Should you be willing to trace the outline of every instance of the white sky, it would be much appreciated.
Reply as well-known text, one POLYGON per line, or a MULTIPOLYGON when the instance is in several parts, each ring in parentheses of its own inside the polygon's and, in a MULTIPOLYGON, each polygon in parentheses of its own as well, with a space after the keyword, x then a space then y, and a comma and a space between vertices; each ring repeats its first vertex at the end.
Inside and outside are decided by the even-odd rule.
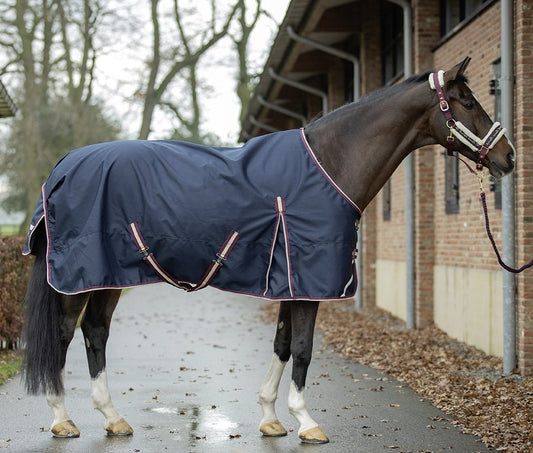
MULTIPOLYGON (((109 0, 109 6, 114 7, 114 15, 110 24, 113 29, 128 37, 128 42, 103 41, 107 54, 99 54, 97 61, 96 82, 94 90, 98 97, 102 98, 111 117, 120 119, 124 139, 136 139, 140 128, 141 104, 135 93, 139 86, 142 76, 146 76, 146 71, 141 72, 144 63, 143 54, 147 55, 146 46, 151 46, 151 29, 149 5, 148 0, 129 0, 127 5, 136 4, 132 7, 124 8, 123 0, 109 0)), ((200 74, 205 91, 202 95, 203 133, 211 132, 220 137, 220 145, 236 145, 240 128, 238 120, 240 105, 235 92, 236 60, 229 39, 223 39, 200 61, 202 70, 200 74)), ((276 25, 282 22, 290 0, 262 0, 262 6, 275 20, 263 17, 257 26, 252 37, 249 50, 250 60, 255 71, 261 72, 278 29, 276 25)), ((171 117, 160 113, 153 118, 151 139, 166 138, 173 125, 171 117)), ((216 2, 218 8, 222 10, 232 5, 234 0, 221 0, 216 2)), ((198 5, 208 0, 180 0, 180 6, 188 4, 198 5)), ((6 133, 9 121, 5 120, 0 126, 0 133, 6 133)), ((171 7, 172 2, 168 0, 161 0, 162 7, 171 7)), ((0 177, 0 194, 7 189, 0 177)), ((255 6, 255 0, 247 0, 251 10, 255 6)), ((175 88, 176 100, 180 97, 179 88, 175 88)), ((10 76, 4 79, 9 89, 10 76)), ((196 18, 192 26, 200 22, 202 18, 196 18)))
MULTIPOLYGON (((132 103, 127 101, 134 97, 141 75, 143 47, 151 46, 151 26, 149 18, 148 1, 139 0, 138 7, 133 9, 136 17, 128 17, 123 13, 124 21, 129 23, 134 30, 128 43, 107 44, 108 54, 99 56, 97 62, 97 88, 95 92, 106 100, 106 105, 115 110, 117 117, 121 118, 124 139, 136 138, 140 127, 140 102, 132 103), (144 32, 135 29, 136 23, 142 19, 146 23, 144 32)), ((217 43, 200 61, 200 76, 203 88, 201 99, 203 120, 202 131, 215 133, 224 145, 236 144, 240 127, 238 121, 240 105, 235 93, 237 65, 235 52, 231 48, 232 42, 226 38, 217 43)), ((250 62, 255 71, 261 72, 269 53, 271 44, 278 31, 277 24, 281 23, 285 14, 290 0, 262 0, 262 7, 270 13, 276 22, 264 16, 254 31, 249 48, 250 62)), ((159 112, 153 119, 151 139, 166 138, 167 133, 177 122, 172 123, 170 115, 159 112)), ((179 87, 174 87, 175 98, 170 91, 166 96, 177 102, 180 98, 179 87)), ((222 10, 232 4, 232 0, 217 1, 217 7, 222 10)), ((250 10, 255 6, 255 0, 248 0, 250 10)), ((196 5, 203 0, 195 0, 196 5)), ((179 5, 187 3, 182 0, 179 5)), ((165 4, 170 7, 170 1, 165 4)))

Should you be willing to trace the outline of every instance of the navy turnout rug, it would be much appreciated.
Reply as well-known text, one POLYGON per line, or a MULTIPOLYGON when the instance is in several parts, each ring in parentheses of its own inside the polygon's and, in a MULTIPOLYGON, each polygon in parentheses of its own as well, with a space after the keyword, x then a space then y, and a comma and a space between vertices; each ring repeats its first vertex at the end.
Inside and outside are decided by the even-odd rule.
POLYGON ((178 141, 121 141, 91 145, 70 152, 56 166, 43 186, 23 253, 31 253, 33 233, 40 222, 44 222, 48 243, 48 283, 60 293, 73 294, 105 288, 121 288, 164 281, 190 291, 209 285, 220 289, 273 299, 340 299, 353 296, 357 287, 354 259, 360 211, 326 174, 316 159, 305 138, 303 130, 291 130, 253 138, 240 148, 207 147, 178 141))

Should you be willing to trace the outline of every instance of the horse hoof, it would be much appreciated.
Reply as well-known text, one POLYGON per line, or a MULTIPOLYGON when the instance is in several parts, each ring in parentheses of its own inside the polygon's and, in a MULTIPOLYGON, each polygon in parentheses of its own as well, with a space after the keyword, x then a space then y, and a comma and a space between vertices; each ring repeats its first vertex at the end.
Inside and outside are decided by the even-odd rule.
POLYGON ((114 423, 110 424, 105 428, 108 436, 128 436, 132 435, 134 431, 132 427, 122 418, 114 423))
POLYGON ((329 442, 328 438, 325 434, 320 427, 317 426, 301 433, 299 437, 302 443, 319 444, 324 444, 329 442))
POLYGON ((283 426, 278 420, 274 420, 274 421, 261 425, 260 428, 261 433, 266 437, 281 437, 287 435, 287 431, 283 426))
POLYGON ((72 420, 68 420, 57 424, 52 427, 51 430, 53 436, 59 438, 77 438, 80 436, 80 432, 72 420))

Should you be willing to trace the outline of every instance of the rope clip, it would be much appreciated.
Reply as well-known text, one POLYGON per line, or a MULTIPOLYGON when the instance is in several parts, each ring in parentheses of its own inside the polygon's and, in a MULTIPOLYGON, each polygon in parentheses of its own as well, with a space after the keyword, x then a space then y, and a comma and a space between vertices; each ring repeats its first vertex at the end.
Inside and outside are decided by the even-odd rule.
POLYGON ((476 176, 477 176, 481 193, 484 193, 484 189, 483 185, 484 175, 483 171, 478 169, 476 172, 476 176))

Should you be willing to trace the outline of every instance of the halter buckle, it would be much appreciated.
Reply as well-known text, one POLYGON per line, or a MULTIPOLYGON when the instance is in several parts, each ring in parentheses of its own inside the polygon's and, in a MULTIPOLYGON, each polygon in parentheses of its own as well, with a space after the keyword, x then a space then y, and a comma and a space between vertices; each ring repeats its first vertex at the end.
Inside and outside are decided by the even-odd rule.
POLYGON ((449 105, 447 101, 445 100, 441 100, 440 103, 440 108, 442 112, 450 111, 449 110, 449 105))
POLYGON ((143 255, 144 258, 147 258, 150 254, 148 252, 150 247, 146 246, 139 249, 139 253, 143 255))
POLYGON ((479 151, 480 160, 482 160, 485 158, 489 151, 490 150, 488 145, 487 144, 483 144, 485 145, 480 146, 479 151))

